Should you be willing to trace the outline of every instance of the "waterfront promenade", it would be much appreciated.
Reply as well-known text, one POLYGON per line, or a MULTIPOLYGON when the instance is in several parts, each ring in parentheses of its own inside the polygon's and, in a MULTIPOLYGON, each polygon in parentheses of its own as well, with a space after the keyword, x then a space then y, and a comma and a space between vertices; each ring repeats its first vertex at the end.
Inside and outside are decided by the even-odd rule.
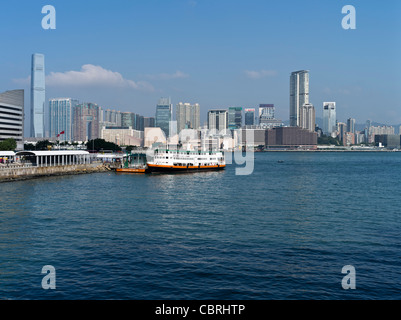
POLYGON ((24 180, 48 176, 69 175, 105 172, 111 169, 101 161, 96 156, 86 151, 22 151, 17 153, 11 152, 0 152, 0 156, 2 159, 2 163, 0 163, 0 182, 6 182, 24 180))

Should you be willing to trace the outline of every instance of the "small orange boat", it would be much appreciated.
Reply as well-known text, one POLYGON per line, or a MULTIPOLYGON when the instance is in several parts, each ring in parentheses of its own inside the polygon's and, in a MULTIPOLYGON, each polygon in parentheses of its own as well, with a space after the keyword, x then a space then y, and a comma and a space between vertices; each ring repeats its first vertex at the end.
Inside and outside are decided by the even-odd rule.
POLYGON ((148 167, 146 163, 146 159, 145 155, 139 154, 127 154, 124 158, 123 164, 122 164, 120 168, 116 168, 116 172, 121 173, 129 173, 144 174, 148 172, 148 167))

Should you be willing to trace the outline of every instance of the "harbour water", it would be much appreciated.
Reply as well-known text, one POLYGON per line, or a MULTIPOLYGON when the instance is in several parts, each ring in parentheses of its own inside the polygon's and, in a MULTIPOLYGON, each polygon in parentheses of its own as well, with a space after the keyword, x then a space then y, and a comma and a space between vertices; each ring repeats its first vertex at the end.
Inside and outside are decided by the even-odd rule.
POLYGON ((0 299, 203 299, 267 300, 274 299, 401 299, 401 153, 280 153, 255 153, 255 170, 251 176, 235 176, 235 165, 229 165, 225 171, 184 174, 137 175, 108 173, 77 176, 55 177, 1 184, 0 209, 0 299), (42 289, 42 266, 52 265, 56 270, 56 290, 42 289), (356 272, 356 290, 344 290, 341 283, 344 276, 341 271, 345 265, 354 265, 356 272))

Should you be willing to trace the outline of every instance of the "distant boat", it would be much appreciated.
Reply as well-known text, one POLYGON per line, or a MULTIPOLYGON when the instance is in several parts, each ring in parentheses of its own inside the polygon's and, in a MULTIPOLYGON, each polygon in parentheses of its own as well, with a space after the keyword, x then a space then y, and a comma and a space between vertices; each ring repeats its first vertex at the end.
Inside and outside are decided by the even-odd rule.
POLYGON ((284 163, 284 161, 283 160, 279 160, 278 163, 284 163))

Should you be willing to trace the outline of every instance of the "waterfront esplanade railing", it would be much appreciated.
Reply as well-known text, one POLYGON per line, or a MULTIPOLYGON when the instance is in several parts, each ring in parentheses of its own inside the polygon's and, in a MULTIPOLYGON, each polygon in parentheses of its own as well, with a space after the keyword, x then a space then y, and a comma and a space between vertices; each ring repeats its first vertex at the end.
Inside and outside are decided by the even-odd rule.
POLYGON ((91 156, 89 152, 85 151, 71 151, 67 150, 65 151, 22 151, 16 153, 16 157, 19 157, 21 162, 25 163, 30 162, 33 166, 42 167, 64 166, 86 164, 91 164, 91 156))

